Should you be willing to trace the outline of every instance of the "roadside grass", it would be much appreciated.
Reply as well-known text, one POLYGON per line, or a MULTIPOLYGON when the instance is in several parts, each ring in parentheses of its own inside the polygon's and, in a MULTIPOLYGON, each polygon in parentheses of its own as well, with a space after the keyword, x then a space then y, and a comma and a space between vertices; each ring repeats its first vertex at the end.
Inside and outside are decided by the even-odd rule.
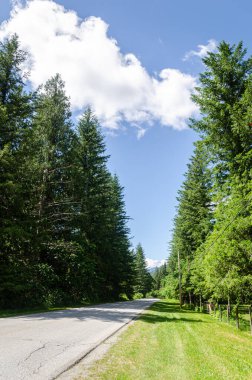
MULTIPOLYGON (((180 310, 178 303, 174 301, 165 301, 161 300, 153 305, 133 324, 121 335, 118 341, 101 360, 97 361, 90 369, 85 379, 128 380, 143 380, 147 379, 170 380, 206 380, 210 379, 219 380, 252 380, 252 337, 247 333, 236 330, 233 326, 223 323, 208 315, 188 310, 180 310)), ((84 379, 81 375, 78 380, 84 379)))
MULTIPOLYGON (((228 324, 236 327, 237 326, 236 313, 236 305, 231 305, 231 313, 228 317, 227 310, 227 305, 220 305, 222 310, 221 315, 221 319, 220 317, 220 313, 219 308, 217 308, 211 312, 212 317, 222 321, 223 322, 228 323, 228 324)), ((240 331, 251 331, 250 323, 249 308, 252 306, 243 304, 242 305, 238 305, 239 327, 240 331)))

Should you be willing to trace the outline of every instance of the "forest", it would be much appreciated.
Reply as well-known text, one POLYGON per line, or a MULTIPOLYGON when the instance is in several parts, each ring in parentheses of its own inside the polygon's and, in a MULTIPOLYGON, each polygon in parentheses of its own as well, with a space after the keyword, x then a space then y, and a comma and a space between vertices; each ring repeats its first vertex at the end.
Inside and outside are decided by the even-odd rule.
POLYGON ((139 244, 134 252, 132 248, 129 229, 127 225, 128 219, 125 209, 123 190, 118 177, 110 173, 107 165, 109 157, 106 153, 105 141, 97 119, 90 109, 86 109, 76 124, 71 113, 70 101, 65 92, 63 79, 57 74, 33 92, 27 84, 28 73, 23 72, 23 64, 28 58, 27 53, 20 49, 18 39, 15 35, 0 44, 0 307, 4 309, 9 308, 18 308, 42 305, 71 305, 79 303, 124 299, 143 296, 151 289, 152 280, 146 266, 143 249, 139 244))
POLYGON ((242 43, 232 46, 225 42, 220 42, 217 52, 209 52, 203 60, 205 71, 200 75, 199 84, 192 96, 200 111, 200 118, 190 120, 189 125, 199 136, 177 199, 177 209, 167 263, 155 272, 153 280, 147 269, 143 250, 140 244, 133 251, 125 206, 123 189, 117 176, 109 172, 105 141, 98 121, 91 109, 85 109, 76 123, 72 115, 70 101, 65 92, 63 79, 57 74, 33 92, 27 85, 28 73, 23 72, 22 65, 28 57, 19 47, 18 39, 15 35, 0 44, 0 264, 0 307, 5 308, 125 299, 144 296, 152 289, 155 295, 166 297, 181 297, 182 303, 197 303, 205 300, 232 303, 251 303, 252 285, 252 139, 252 58, 248 57, 242 43))
POLYGON ((248 57, 242 43, 231 45, 223 41, 219 44, 217 52, 209 52, 203 60, 205 71, 200 75, 199 84, 192 96, 200 111, 200 117, 196 120, 191 120, 189 126, 198 133, 199 139, 195 144, 194 153, 190 159, 184 181, 178 193, 176 215, 174 221, 173 236, 170 245, 166 272, 161 279, 159 294, 168 297, 181 297, 181 303, 200 304, 204 301, 230 304, 251 303, 252 297, 252 156, 252 58, 248 57))

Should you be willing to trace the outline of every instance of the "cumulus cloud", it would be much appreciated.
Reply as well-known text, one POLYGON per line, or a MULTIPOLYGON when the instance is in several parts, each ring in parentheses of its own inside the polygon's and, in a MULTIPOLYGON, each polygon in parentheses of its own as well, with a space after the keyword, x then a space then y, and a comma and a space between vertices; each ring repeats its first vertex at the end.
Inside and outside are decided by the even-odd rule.
POLYGON ((147 266, 147 268, 151 269, 154 268, 159 267, 164 264, 165 264, 166 260, 162 259, 164 260, 157 260, 146 258, 146 261, 145 259, 147 266))
POLYGON ((208 52, 212 52, 216 51, 217 47, 217 41, 213 40, 215 39, 210 39, 206 45, 202 45, 200 44, 197 46, 198 50, 192 50, 186 53, 185 57, 183 59, 184 61, 188 60, 194 56, 198 57, 202 59, 203 58, 207 55, 208 52))
POLYGON ((30 80, 32 87, 36 88, 56 73, 60 73, 65 82, 67 94, 71 97, 71 103, 74 111, 79 111, 88 105, 91 106, 103 125, 115 130, 124 122, 128 122, 137 126, 138 139, 143 136, 146 129, 142 127, 157 121, 178 130, 186 128, 186 120, 197 112, 197 108, 191 101, 191 94, 196 84, 196 78, 171 68, 164 68, 157 77, 150 75, 136 56, 131 53, 123 54, 120 49, 116 40, 108 35, 108 24, 99 17, 89 17, 83 20, 79 18, 75 11, 67 10, 62 6, 51 0, 28 0, 23 4, 18 1, 14 3, 10 18, 0 25, 0 41, 14 33, 18 34, 22 48, 27 50, 30 54, 30 80))

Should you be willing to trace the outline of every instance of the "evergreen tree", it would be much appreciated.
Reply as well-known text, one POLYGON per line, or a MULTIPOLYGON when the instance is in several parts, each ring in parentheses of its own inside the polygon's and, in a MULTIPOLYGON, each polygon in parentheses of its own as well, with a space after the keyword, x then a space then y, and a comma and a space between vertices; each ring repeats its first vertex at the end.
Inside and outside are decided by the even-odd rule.
POLYGON ((32 135, 33 147, 31 151, 31 159, 30 172, 34 196, 30 206, 36 225, 35 238, 33 244, 34 248, 37 252, 38 274, 44 287, 51 287, 50 294, 63 294, 67 294, 71 287, 68 280, 72 259, 76 252, 76 246, 72 240, 73 222, 76 210, 76 204, 73 194, 73 155, 74 137, 71 120, 70 104, 64 90, 64 84, 59 75, 57 75, 48 81, 38 95, 37 110, 33 123, 33 131, 32 135))
POLYGON ((221 202, 217 207, 215 211, 216 224, 212 233, 208 238, 202 248, 200 255, 201 259, 198 258, 198 266, 201 266, 201 270, 204 275, 204 282, 202 287, 206 296, 213 298, 216 300, 227 302, 251 302, 252 280, 252 271, 251 250, 252 246, 251 233, 251 191, 249 196, 245 198, 242 195, 241 186, 233 186, 230 197, 225 202, 221 202))
MULTIPOLYGON (((235 47, 223 42, 219 45, 217 53, 209 53, 203 60, 207 70, 200 77, 200 86, 193 97, 194 101, 200 106, 202 117, 198 122, 194 121, 191 126, 201 134, 203 147, 208 153, 210 158, 208 168, 211 174, 211 192, 206 192, 207 196, 202 204, 203 208, 196 213, 198 206, 197 199, 203 199, 199 193, 195 192, 196 198, 187 195, 189 188, 184 187, 180 193, 178 213, 175 222, 175 227, 172 245, 172 252, 168 262, 168 270, 167 285, 172 284, 172 277, 177 275, 175 250, 180 247, 181 256, 182 286, 193 291, 194 294, 215 299, 235 302, 250 299, 251 289, 251 225, 251 148, 252 144, 251 121, 251 90, 252 58, 245 59, 246 52, 241 43, 235 47), (193 254, 190 266, 184 256, 185 250, 190 255, 190 249, 193 254), (186 265, 190 270, 190 279, 185 273, 186 265), (192 218, 187 219, 190 214, 192 218)), ((197 188, 194 183, 193 189, 197 188)))
POLYGON ((99 299, 117 299, 121 293, 126 293, 129 298, 132 294, 132 256, 130 252, 129 233, 127 226, 128 217, 126 215, 124 202, 122 193, 123 189, 120 185, 117 176, 112 177, 107 168, 107 161, 108 157, 105 153, 105 146, 103 137, 97 120, 89 108, 84 114, 80 120, 78 128, 78 139, 76 147, 76 168, 75 185, 80 203, 80 208, 76 220, 76 236, 77 240, 81 246, 86 246, 86 250, 88 259, 92 264, 90 268, 91 270, 88 277, 90 291, 99 299))
POLYGON ((77 197, 80 201, 79 211, 76 218, 76 237, 80 244, 87 247, 87 252, 92 268, 89 279, 89 283, 90 291, 96 299, 109 298, 108 292, 111 292, 111 286, 106 287, 106 280, 109 269, 106 263, 106 257, 110 248, 107 236, 108 222, 109 218, 110 200, 112 195, 111 182, 111 176, 107 168, 107 163, 108 157, 105 153, 105 143, 97 120, 89 108, 81 118, 78 125, 78 138, 76 148, 76 167, 75 186, 77 197))
POLYGON ((109 242, 110 248, 106 257, 108 266, 109 279, 107 277, 106 282, 112 285, 114 299, 118 298, 120 294, 126 294, 127 298, 131 298, 133 294, 134 260, 130 247, 129 234, 129 230, 127 226, 128 219, 125 209, 125 205, 123 197, 123 189, 120 185, 118 177, 116 175, 111 178, 112 191, 109 223, 107 232, 110 237, 109 242))
POLYGON ((135 281, 134 292, 137 293, 143 294, 144 298, 145 297, 147 292, 151 291, 152 287, 152 281, 150 273, 148 272, 146 263, 143 249, 141 245, 142 244, 138 244, 136 248, 135 257, 135 281))
POLYGON ((196 251, 205 240, 211 229, 212 210, 211 212, 211 173, 208 167, 208 157, 206 148, 201 140, 195 144, 195 150, 188 166, 188 170, 186 174, 186 178, 179 193, 178 200, 178 208, 176 217, 174 223, 174 229, 170 255, 168 259, 168 278, 166 284, 169 293, 173 293, 178 292, 179 278, 181 274, 182 280, 183 295, 191 301, 194 286, 191 280, 192 272, 191 270, 196 251), (178 254, 180 262, 180 274, 178 265, 178 254), (171 290, 171 285, 175 286, 175 289, 171 290), (172 281, 174 277, 177 281, 172 281))
POLYGON ((225 42, 221 42, 216 53, 208 53, 203 62, 207 70, 200 75, 200 87, 196 88, 197 92, 193 95, 193 99, 199 106, 203 117, 198 122, 194 122, 191 126, 203 136, 205 142, 212 154, 212 158, 216 168, 215 172, 218 187, 225 182, 229 172, 234 173, 237 171, 236 156, 242 154, 247 145, 245 135, 249 134, 251 137, 251 128, 234 125, 233 120, 233 113, 246 91, 252 70, 252 58, 245 59, 246 52, 241 41, 237 46, 231 46, 225 42))
POLYGON ((167 274, 167 268, 166 263, 160 266, 161 267, 156 268, 152 275, 152 276, 154 280, 153 286, 153 290, 160 290, 164 285, 164 280, 167 274))
POLYGON ((25 279, 30 277, 29 270, 29 250, 28 248, 31 237, 26 207, 30 196, 30 190, 25 180, 27 177, 24 169, 27 155, 27 137, 30 130, 31 120, 33 113, 33 103, 34 95, 25 91, 25 82, 26 78, 21 69, 22 65, 26 59, 26 53, 19 49, 18 37, 14 36, 0 43, 0 300, 0 305, 5 306, 12 300, 17 306, 25 301, 25 292, 32 288, 25 279))
POLYGON ((229 300, 247 299, 251 289, 251 262, 250 258, 251 230, 249 226, 251 218, 250 200, 251 192, 251 147, 252 141, 251 124, 251 88, 252 58, 245 59, 246 52, 241 43, 236 46, 231 46, 224 42, 219 45, 218 53, 209 53, 204 60, 207 70, 200 78, 201 86, 198 90, 198 94, 194 96, 194 100, 200 105, 201 111, 204 116, 202 120, 195 124, 197 130, 203 132, 206 145, 210 148, 213 159, 213 170, 215 181, 215 191, 212 202, 215 206, 214 213, 215 226, 212 234, 208 236, 205 245, 199 250, 195 272, 195 279, 199 281, 199 267, 204 275, 204 281, 200 281, 207 297, 212 296, 218 299, 229 300))
POLYGON ((19 49, 18 40, 15 36, 0 44, 0 236, 0 306, 4 307, 11 306, 15 307, 43 303, 52 304, 63 302, 87 300, 118 299, 122 293, 131 298, 133 291, 133 256, 130 250, 129 233, 123 197, 123 190, 117 177, 112 177, 108 170, 104 139, 97 120, 90 110, 86 111, 80 120, 76 133, 73 129, 69 100, 65 94, 64 83, 58 74, 51 79, 34 94, 25 91, 25 76, 20 69, 26 58, 26 54, 19 49))

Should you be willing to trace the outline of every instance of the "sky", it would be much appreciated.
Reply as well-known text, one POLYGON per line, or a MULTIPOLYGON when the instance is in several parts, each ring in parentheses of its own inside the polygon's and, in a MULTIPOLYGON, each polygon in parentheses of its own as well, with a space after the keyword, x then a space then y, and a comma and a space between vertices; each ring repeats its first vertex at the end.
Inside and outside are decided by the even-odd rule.
POLYGON ((118 175, 124 190, 127 213, 131 218, 129 223, 133 247, 140 241, 151 266, 168 257, 168 247, 172 234, 173 220, 176 210, 176 195, 183 181, 188 161, 193 151, 193 143, 198 137, 188 126, 188 118, 199 117, 199 111, 191 99, 191 94, 198 82, 199 73, 205 71, 201 59, 210 51, 215 51, 219 42, 223 40, 233 44, 242 40, 251 55, 251 32, 252 2, 248 0, 172 0, 60 0, 54 1, 44 0, 18 1, 0 0, 0 40, 14 33, 18 34, 22 48, 29 52, 30 85, 35 89, 58 71, 66 82, 66 92, 70 96, 73 114, 77 117, 88 105, 92 107, 101 124, 110 158, 109 169, 118 175))

